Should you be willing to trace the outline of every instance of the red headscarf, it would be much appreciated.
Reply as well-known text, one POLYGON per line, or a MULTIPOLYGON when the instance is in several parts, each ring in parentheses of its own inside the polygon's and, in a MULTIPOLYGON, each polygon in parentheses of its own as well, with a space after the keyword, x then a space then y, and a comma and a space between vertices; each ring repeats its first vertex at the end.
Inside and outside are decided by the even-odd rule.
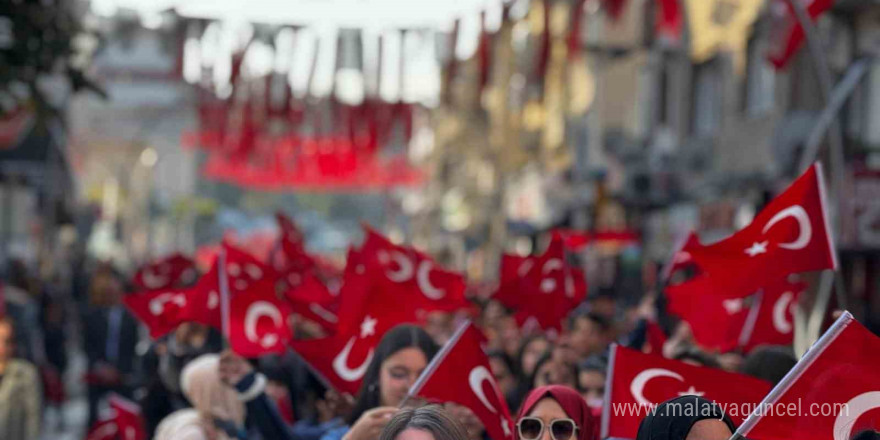
POLYGON ((593 440, 598 439, 598 424, 595 420, 590 409, 581 395, 576 391, 570 387, 559 385, 550 385, 537 388, 529 392, 520 408, 519 412, 517 416, 517 420, 529 414, 539 401, 546 397, 552 398, 562 407, 565 412, 575 423, 578 427, 578 436, 577 440, 593 440))

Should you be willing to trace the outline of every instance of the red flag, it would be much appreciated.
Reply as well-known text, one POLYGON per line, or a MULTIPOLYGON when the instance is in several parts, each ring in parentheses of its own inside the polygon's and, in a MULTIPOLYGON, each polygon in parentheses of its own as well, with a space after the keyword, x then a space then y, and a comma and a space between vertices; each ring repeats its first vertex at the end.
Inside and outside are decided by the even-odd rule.
POLYGON ((726 352, 734 349, 740 345, 740 338, 749 313, 745 298, 738 298, 713 291, 713 285, 706 276, 699 276, 682 284, 667 286, 666 291, 669 312, 679 316, 690 325, 692 332, 697 343, 704 348, 715 351, 726 352))
POLYGON ((178 325, 191 320, 195 320, 198 312, 196 303, 201 298, 194 289, 169 289, 140 293, 127 294, 123 299, 125 305, 133 315, 149 329, 151 338, 158 338, 174 330, 178 325))
POLYGON ((867 429, 880 430, 880 339, 865 328, 846 311, 763 401, 756 411, 741 425, 736 434, 756 440, 806 439, 820 439, 849 440, 854 434, 867 429), (797 411, 787 411, 782 408, 795 408, 797 411))
POLYGON ((488 359, 482 347, 486 339, 473 324, 469 322, 461 327, 434 358, 410 390, 410 396, 418 396, 436 402, 453 402, 469 408, 483 424, 490 438, 496 440, 514 440, 513 423, 504 397, 492 374, 488 359))
POLYGON ((808 287, 803 282, 792 283, 786 280, 773 283, 762 289, 756 297, 756 304, 751 307, 757 308, 756 315, 753 326, 750 330, 743 348, 746 353, 761 345, 791 345, 793 341, 793 312, 801 293, 808 287))
POLYGON ((736 291, 740 297, 748 296, 769 283, 794 273, 837 268, 836 252, 830 231, 826 209, 825 192, 820 164, 816 163, 787 189, 768 204, 755 218, 751 224, 727 239, 712 245, 696 248, 689 251, 695 262, 707 275, 717 290, 736 291))
POLYGON ((89 430, 86 436, 86 440, 147 440, 147 434, 141 414, 140 407, 136 404, 120 396, 114 394, 109 397, 108 402, 110 409, 110 414, 108 418, 98 420, 89 430))
POLYGON ((601 0, 608 14, 614 22, 620 19, 623 13, 624 9, 626 5, 626 0, 601 0))
POLYGON ((386 331, 399 324, 415 322, 415 315, 403 308, 392 298, 391 302, 379 295, 373 294, 366 303, 366 307, 361 312, 359 319, 354 320, 355 326, 351 331, 326 338, 307 340, 293 340, 290 345, 324 380, 340 392, 357 395, 364 375, 373 357, 374 350, 386 331))
POLYGON ((279 270, 294 271, 301 273, 314 267, 315 263, 311 256, 304 250, 303 234, 296 224, 288 217, 279 211, 276 215, 280 230, 279 245, 279 250, 283 253, 284 263, 280 268, 277 264, 275 268, 279 270))
POLYGON ((451 312, 468 307, 469 303, 465 296, 466 284, 462 275, 442 269, 428 256, 412 248, 396 245, 369 228, 362 252, 369 271, 376 271, 385 275, 378 279, 386 288, 403 298, 420 312, 443 311, 451 312))
MULTIPOLYGON (((778 69, 784 68, 803 44, 805 37, 803 28, 800 24, 790 3, 785 0, 776 0, 771 3, 770 9, 773 20, 774 38, 774 44, 768 54, 768 60, 778 69)), ((833 6, 835 0, 801 0, 811 20, 815 22, 817 18, 833 6)))
POLYGON ((188 283, 194 281, 197 275, 194 261, 178 253, 176 253, 167 257, 142 267, 137 271, 132 280, 134 285, 143 290, 161 290, 175 287, 180 283, 188 283))
MULTIPOLYGON (((338 320, 337 312, 339 307, 338 301, 339 297, 333 295, 324 283, 313 274, 308 273, 299 280, 289 281, 291 287, 285 292, 286 299, 294 306, 294 312, 318 324, 327 332, 332 333, 336 331, 338 320)), ((293 273, 288 278, 299 275, 293 273)))
POLYGON ((601 438, 636 438, 640 421, 657 405, 669 399, 684 395, 702 396, 719 404, 726 413, 737 423, 742 421, 747 414, 742 414, 737 410, 750 405, 752 409, 770 391, 771 385, 763 380, 710 368, 695 366, 653 355, 647 355, 635 350, 613 345, 606 382, 606 394, 603 411, 601 438))
POLYGON ((668 281, 671 276, 678 271, 690 266, 694 265, 693 259, 690 252, 695 249, 702 247, 695 232, 691 231, 685 240, 673 254, 671 259, 664 268, 662 275, 663 280, 668 281))
POLYGON ((655 30, 657 35, 661 38, 671 43, 676 44, 681 41, 683 25, 683 18, 682 9, 678 0, 659 0, 657 9, 655 30))
POLYGON ((536 326, 543 330, 561 331, 562 320, 585 298, 587 290, 586 280, 582 271, 565 263, 565 252, 562 237, 555 233, 548 248, 541 256, 525 258, 506 256, 507 263, 503 262, 501 279, 510 279, 514 276, 512 267, 516 267, 516 279, 504 283, 494 297, 516 311, 517 322, 522 326, 536 326))
POLYGON ((288 342, 292 339, 292 335, 289 320, 292 313, 290 305, 287 301, 280 299, 276 293, 274 280, 266 279, 253 285, 247 292, 231 295, 229 311, 229 331, 228 335, 230 346, 236 353, 246 357, 255 357, 271 353, 280 353, 284 351, 288 342))
POLYGON ((247 292, 265 280, 277 280, 277 273, 272 268, 264 264, 251 255, 227 243, 223 243, 222 248, 225 264, 221 271, 221 258, 216 258, 209 272, 202 277, 193 289, 193 310, 194 320, 218 329, 222 328, 221 300, 222 286, 221 282, 225 282, 230 298, 234 298, 236 295, 247 292), (225 275, 225 280, 221 280, 221 275, 225 275))

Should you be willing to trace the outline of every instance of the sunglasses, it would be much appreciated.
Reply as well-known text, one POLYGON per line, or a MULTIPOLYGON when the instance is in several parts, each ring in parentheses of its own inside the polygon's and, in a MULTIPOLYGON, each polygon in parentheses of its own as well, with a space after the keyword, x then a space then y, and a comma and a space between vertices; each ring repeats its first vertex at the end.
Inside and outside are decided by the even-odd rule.
MULTIPOLYGON (((539 440, 545 430, 545 424, 543 420, 535 417, 523 417, 517 423, 518 432, 521 440, 539 440)), ((579 428, 572 419, 555 419, 550 422, 549 427, 550 434, 553 440, 573 440, 579 428)))

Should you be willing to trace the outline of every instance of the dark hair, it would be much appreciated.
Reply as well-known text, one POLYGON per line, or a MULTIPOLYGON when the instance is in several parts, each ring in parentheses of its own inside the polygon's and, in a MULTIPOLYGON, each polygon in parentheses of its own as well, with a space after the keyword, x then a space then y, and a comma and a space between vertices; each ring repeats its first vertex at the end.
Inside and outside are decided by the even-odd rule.
MULTIPOLYGON (((536 363, 534 370, 529 379, 528 383, 531 389, 537 388, 536 383, 535 383, 538 377, 538 373, 542 366, 547 363, 553 360, 553 354, 551 349, 542 355, 536 363)), ((566 365, 570 370, 571 376, 575 382, 575 385, 577 385, 578 379, 578 372, 576 366, 572 365, 566 365)))
MULTIPOLYGON (((527 373, 523 369, 523 360, 527 347, 532 343, 536 341, 541 339, 549 342, 548 338, 542 334, 536 334, 528 337, 523 340, 521 344, 518 352, 516 357, 515 374, 519 377, 520 381, 527 378, 527 373)), ((532 374, 535 372, 533 370, 532 374)))
POLYGON ((410 347, 419 348, 424 354, 429 363, 438 350, 436 343, 423 329, 417 326, 405 324, 396 326, 385 333, 375 350, 373 358, 368 367, 363 379, 356 403, 347 420, 348 425, 354 424, 366 411, 379 406, 380 402, 379 377, 381 365, 385 360, 399 351, 410 347))
POLYGON ((858 433, 853 436, 851 440, 880 440, 880 431, 872 430, 866 430, 858 433))
POLYGON ((597 325, 603 333, 612 330, 612 323, 608 318, 600 314, 590 311, 582 307, 580 310, 576 310, 569 318, 568 324, 569 329, 573 329, 578 320, 583 319, 589 320, 597 325))
POLYGON ((517 370, 514 365, 512 360, 503 350, 497 349, 493 349, 486 352, 488 359, 497 359, 501 361, 505 366, 513 377, 517 375, 517 370))
POLYGON ((577 366, 578 373, 589 371, 593 371, 598 372, 602 374, 607 374, 607 366, 608 368, 607 360, 601 355, 592 355, 578 363, 577 366))
POLYGON ((793 352, 790 348, 782 346, 764 346, 756 349, 749 354, 745 359, 740 369, 741 373, 769 381, 775 385, 779 383, 790 370, 794 367, 797 362, 793 352))
POLYGON ((405 409, 398 411, 381 432, 378 440, 395 440, 400 433, 411 428, 430 432, 436 440, 464 440, 468 439, 467 431, 460 423, 451 417, 439 405, 429 405, 417 408, 405 409))
POLYGON ((720 368, 720 365, 716 359, 710 355, 694 347, 681 351, 672 358, 680 361, 685 361, 690 360, 696 362, 702 366, 714 368, 720 368))

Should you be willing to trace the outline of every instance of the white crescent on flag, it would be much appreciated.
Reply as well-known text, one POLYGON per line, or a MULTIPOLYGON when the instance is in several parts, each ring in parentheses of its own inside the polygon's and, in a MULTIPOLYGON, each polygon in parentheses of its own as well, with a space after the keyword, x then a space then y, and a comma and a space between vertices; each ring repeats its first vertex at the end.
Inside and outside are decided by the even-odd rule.
POLYGON ((684 382, 684 378, 679 374, 666 369, 658 368, 652 368, 643 371, 636 376, 631 383, 630 390, 637 403, 641 405, 645 405, 649 406, 655 404, 643 396, 644 388, 649 380, 659 377, 669 377, 684 382))
POLYGON ((847 402, 841 410, 835 421, 833 429, 834 440, 849 440, 852 434, 852 428, 855 423, 864 413, 880 407, 880 391, 873 391, 860 394, 847 402))
POLYGON ((256 329, 257 323, 261 317, 265 316, 271 319, 276 327, 281 327, 284 323, 281 313, 273 304, 265 301, 255 301, 248 309, 245 316, 245 335, 250 342, 258 343, 265 348, 269 348, 278 342, 278 335, 274 333, 268 333, 259 338, 256 329))
POLYGON ((420 265, 418 270, 417 277, 418 286, 423 294, 430 299, 438 300, 444 297, 446 293, 444 290, 439 289, 432 284, 430 279, 430 275, 433 265, 430 261, 423 261, 420 265))
POLYGON ((777 223, 785 218, 792 217, 798 222, 799 228, 799 234, 795 241, 787 243, 782 243, 778 244, 779 247, 791 250, 797 250, 805 248, 809 243, 812 237, 812 228, 809 217, 805 209, 799 205, 794 205, 779 212, 770 219, 764 227, 762 231, 764 234, 777 223))
POLYGON ((356 337, 352 336, 341 352, 334 358, 332 365, 334 370, 339 376, 339 377, 348 382, 355 382, 363 377, 374 355, 374 350, 371 348, 367 356, 360 366, 353 368, 348 368, 348 358, 355 342, 356 337))
POLYGON ((792 326, 786 317, 786 312, 789 308, 793 299, 793 292, 785 292, 776 302, 773 307, 773 325, 776 330, 783 334, 789 334, 792 330, 792 326))

